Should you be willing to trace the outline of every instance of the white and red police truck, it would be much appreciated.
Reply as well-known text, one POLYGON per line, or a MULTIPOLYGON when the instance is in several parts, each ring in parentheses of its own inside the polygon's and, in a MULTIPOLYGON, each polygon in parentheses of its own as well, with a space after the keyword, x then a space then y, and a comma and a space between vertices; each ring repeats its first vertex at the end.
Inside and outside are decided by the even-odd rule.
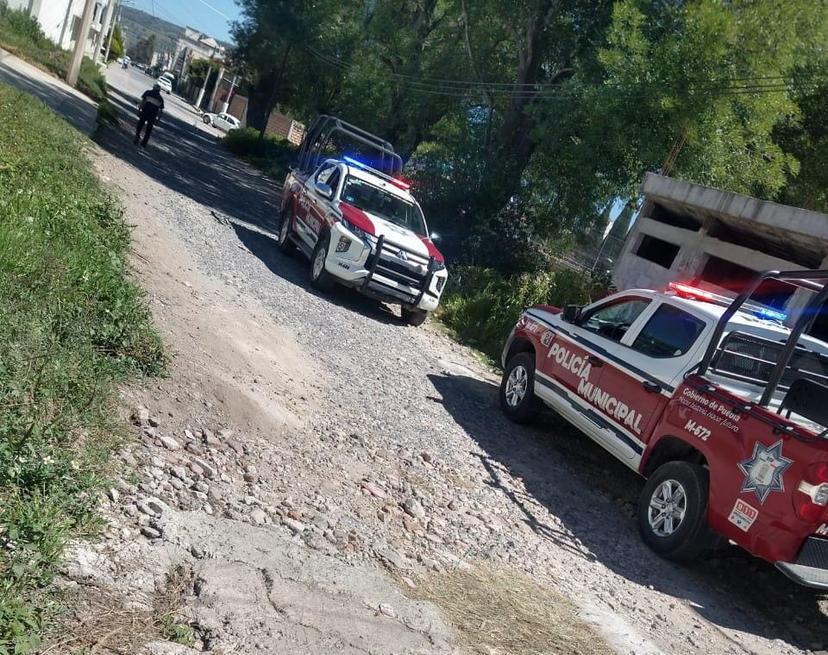
POLYGON ((307 134, 300 149, 298 165, 289 172, 284 184, 278 244, 285 251, 297 246, 310 260, 310 282, 322 290, 334 281, 386 302, 400 304, 403 320, 412 325, 420 325, 439 303, 448 276, 443 256, 436 247, 419 204, 410 192, 410 185, 400 177, 401 159, 387 142, 333 117, 321 116, 307 134), (353 156, 330 153, 352 151, 353 156))
POLYGON ((631 290, 617 293, 585 307, 536 306, 525 311, 504 346, 500 403, 507 416, 518 422, 530 421, 544 403, 647 479, 639 502, 638 521, 642 538, 658 555, 686 561, 728 539, 767 561, 801 584, 828 590, 828 344, 806 334, 828 298, 828 271, 790 271, 759 274, 735 300, 684 284, 671 284, 669 291, 631 290), (805 290, 810 300, 790 318, 770 307, 748 302, 757 289, 769 280, 781 280, 805 290))

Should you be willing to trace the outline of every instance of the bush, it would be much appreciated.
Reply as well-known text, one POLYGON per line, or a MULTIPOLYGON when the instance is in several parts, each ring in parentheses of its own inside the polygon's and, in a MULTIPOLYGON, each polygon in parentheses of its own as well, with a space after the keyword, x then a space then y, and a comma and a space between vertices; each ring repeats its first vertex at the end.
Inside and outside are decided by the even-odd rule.
POLYGON ((0 83, 0 245, 0 653, 26 653, 34 644, 49 598, 42 592, 57 568, 66 542, 97 528, 95 508, 104 484, 109 453, 116 443, 114 384, 134 374, 158 374, 163 367, 163 353, 140 290, 127 280, 127 254, 130 236, 118 206, 102 189, 82 151, 84 139, 39 102, 0 83))
POLYGON ((82 61, 77 84, 77 89, 89 97, 96 102, 100 102, 107 98, 107 89, 105 76, 101 72, 99 68, 88 58, 84 57, 82 61))
POLYGON ((287 173, 289 167, 296 157, 297 149, 293 144, 282 138, 271 135, 266 135, 261 140, 259 131, 252 128, 244 128, 230 131, 223 140, 224 146, 231 152, 277 179, 283 179, 287 173))
POLYGON ((473 266, 451 267, 448 283, 437 316, 463 341, 479 349, 498 362, 507 336, 524 309, 535 304, 546 304, 558 306, 587 303, 603 294, 605 289, 593 286, 588 276, 569 270, 526 273, 505 276, 493 269, 473 266))

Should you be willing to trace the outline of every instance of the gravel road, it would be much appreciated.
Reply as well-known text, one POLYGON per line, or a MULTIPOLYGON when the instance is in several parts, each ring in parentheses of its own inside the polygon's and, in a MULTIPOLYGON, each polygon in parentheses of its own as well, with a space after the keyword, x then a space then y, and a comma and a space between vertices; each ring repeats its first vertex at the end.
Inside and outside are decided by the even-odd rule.
MULTIPOLYGON (((548 413, 535 428, 515 426, 502 416, 496 404, 496 375, 482 366, 472 352, 449 339, 435 325, 408 329, 390 309, 343 289, 321 296, 307 285, 307 261, 278 253, 274 240, 279 187, 223 153, 214 135, 178 100, 146 152, 135 150, 125 132, 111 129, 99 137, 98 168, 123 197, 129 221, 135 223, 138 278, 147 286, 161 330, 177 354, 170 379, 152 389, 126 391, 126 399, 164 418, 156 428, 139 421, 145 449, 124 459, 152 458, 143 488, 125 483, 116 504, 123 509, 149 491, 179 511, 278 528, 313 552, 373 571, 387 569, 398 579, 451 569, 464 562, 489 561, 525 573, 569 597, 578 613, 620 653, 800 653, 828 648, 827 599, 790 583, 771 567, 733 549, 687 568, 660 560, 639 540, 633 511, 642 481, 608 454, 548 413), (208 453, 227 480, 222 494, 181 490, 164 471, 180 454, 160 439, 168 434, 193 453, 208 453), (232 441, 195 428, 233 429, 247 441, 237 453, 232 441)), ((149 78, 115 70, 109 77, 124 112, 149 78)), ((205 488, 219 486, 202 470, 205 488)), ((178 528, 159 527, 159 534, 181 533, 178 528)), ((135 538, 126 528, 111 538, 135 538)))

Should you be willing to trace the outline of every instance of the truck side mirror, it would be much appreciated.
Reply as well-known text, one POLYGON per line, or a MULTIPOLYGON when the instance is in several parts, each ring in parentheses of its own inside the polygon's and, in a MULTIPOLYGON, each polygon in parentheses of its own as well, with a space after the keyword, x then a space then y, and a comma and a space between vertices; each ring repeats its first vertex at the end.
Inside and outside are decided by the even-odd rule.
POLYGON ((319 182, 315 182, 315 189, 318 194, 329 200, 333 198, 333 189, 327 184, 319 182))
POLYGON ((571 304, 565 306, 562 313, 562 319, 566 322, 576 324, 580 317, 581 307, 577 305, 571 304))
POLYGON ((437 243, 439 243, 442 239, 442 238, 439 234, 435 232, 431 232, 429 236, 429 239, 436 244, 437 243))

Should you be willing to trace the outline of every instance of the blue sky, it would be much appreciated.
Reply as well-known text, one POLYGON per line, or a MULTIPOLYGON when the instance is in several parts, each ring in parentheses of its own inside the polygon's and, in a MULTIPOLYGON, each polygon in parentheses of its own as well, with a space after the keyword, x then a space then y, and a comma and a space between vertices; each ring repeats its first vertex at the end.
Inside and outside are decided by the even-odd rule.
POLYGON ((239 9, 234 0, 132 0, 124 4, 129 4, 136 8, 181 26, 189 26, 215 37, 226 41, 230 40, 229 28, 232 21, 239 17, 239 9))

